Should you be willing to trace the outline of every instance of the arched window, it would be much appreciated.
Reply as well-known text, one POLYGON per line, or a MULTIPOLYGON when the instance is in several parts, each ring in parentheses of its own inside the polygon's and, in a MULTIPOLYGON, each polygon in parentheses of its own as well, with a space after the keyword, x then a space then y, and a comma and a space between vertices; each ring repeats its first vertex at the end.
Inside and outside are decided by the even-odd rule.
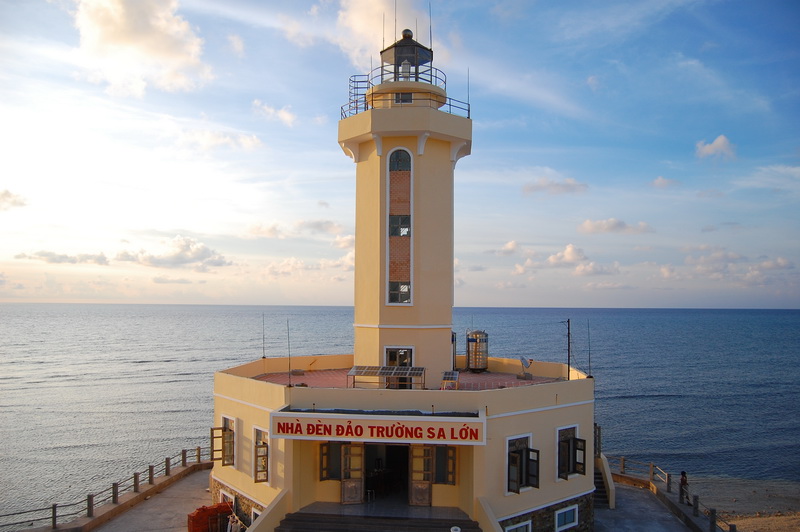
POLYGON ((390 159, 390 171, 411 171, 411 156, 407 151, 403 150, 397 150, 391 154, 390 159))

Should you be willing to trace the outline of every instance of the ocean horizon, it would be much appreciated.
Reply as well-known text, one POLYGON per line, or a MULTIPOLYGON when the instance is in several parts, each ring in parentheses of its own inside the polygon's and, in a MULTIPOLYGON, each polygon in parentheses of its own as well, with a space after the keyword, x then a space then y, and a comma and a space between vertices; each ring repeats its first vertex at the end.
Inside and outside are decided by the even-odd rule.
MULTIPOLYGON (((347 306, 5 303, 0 304, 0 418, 4 451, 0 459, 0 513, 75 502, 186 448, 209 446, 208 431, 213 420, 213 373, 265 356, 293 356, 352 353, 354 308, 347 306)), ((687 470, 692 477, 795 481, 800 468, 800 458, 793 450, 800 433, 800 309, 594 309, 588 308, 456 307, 452 318, 460 354, 464 351, 464 333, 475 328, 489 333, 489 355, 567 362, 567 319, 571 323, 572 365, 594 376, 596 388, 596 421, 602 428, 604 453, 652 462, 672 472, 687 470)))

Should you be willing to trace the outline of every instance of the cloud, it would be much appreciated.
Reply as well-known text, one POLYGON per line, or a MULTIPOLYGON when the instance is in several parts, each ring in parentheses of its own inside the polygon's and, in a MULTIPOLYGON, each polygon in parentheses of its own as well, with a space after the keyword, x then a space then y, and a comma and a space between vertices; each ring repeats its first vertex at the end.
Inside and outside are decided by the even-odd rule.
POLYGON ((344 236, 340 235, 336 235, 334 242, 334 247, 342 249, 349 249, 354 247, 355 239, 355 235, 348 235, 344 236))
POLYGON ((572 244, 568 244, 564 250, 550 256, 547 260, 547 264, 551 266, 569 266, 578 263, 587 259, 582 250, 576 247, 572 244))
MULTIPOLYGON (((383 23, 387 14, 395 13, 394 4, 389 0, 342 0, 341 5, 337 18, 337 31, 331 38, 349 58, 353 65, 365 70, 370 67, 370 59, 374 56, 375 50, 382 49, 380 38, 384 33, 375 29, 383 23)), ((417 12, 406 5, 402 7, 405 18, 414 17, 409 20, 425 20, 423 13, 417 12)), ((390 32, 388 42, 395 42, 390 32)))
POLYGON ((192 284, 192 281, 184 278, 170 278, 162 276, 152 278, 154 283, 159 284, 192 284))
POLYGON ((264 226, 260 224, 256 224, 249 227, 247 232, 249 236, 277 239, 283 239, 287 237, 280 228, 278 224, 273 224, 269 226, 264 226))
POLYGON ((574 270, 573 274, 577 276, 604 275, 616 275, 620 273, 619 263, 615 262, 612 266, 605 266, 592 262, 584 264, 578 264, 574 270))
POLYGON ((22 207, 26 205, 25 200, 21 197, 17 195, 10 192, 9 190, 5 189, 0 194, 0 211, 5 211, 9 210, 14 207, 22 207))
POLYGON ((774 191, 791 192, 800 196, 800 166, 774 165, 764 167, 760 167, 750 176, 736 181, 736 185, 742 188, 754 188, 765 189, 774 191))
POLYGON ((212 78, 211 68, 201 61, 203 42, 195 33, 189 23, 176 13, 178 6, 177 0, 76 0, 75 24, 80 34, 80 53, 90 74, 89 80, 96 83, 106 83, 108 92, 114 95, 143 97, 149 83, 160 89, 170 91, 189 91, 212 78))
POLYGON ((295 223, 295 227, 300 231, 308 231, 312 233, 324 233, 337 235, 343 231, 343 227, 339 224, 335 222, 327 220, 302 220, 295 223))
POLYGON ((236 56, 240 57, 244 57, 244 43, 242 39, 239 35, 232 34, 227 37, 230 49, 233 51, 236 56))
POLYGON ((290 111, 291 107, 287 105, 280 109, 277 109, 266 104, 255 98, 252 105, 256 113, 263 116, 270 121, 279 121, 289 127, 293 126, 297 118, 295 114, 290 111))
POLYGON ((197 148, 205 152, 221 147, 237 148, 247 150, 252 150, 262 145, 261 141, 255 135, 239 134, 230 134, 217 131, 203 130, 187 130, 180 133, 177 142, 178 146, 197 148))
POLYGON ((596 92, 599 88, 600 86, 600 82, 599 77, 595 75, 592 75, 588 77, 587 76, 586 83, 590 88, 591 90, 596 92))
POLYGON ((621 283, 609 282, 593 282, 585 284, 588 289, 604 290, 611 290, 628 289, 632 289, 633 287, 621 283))
POLYGON ((522 190, 524 195, 528 195, 543 192, 551 195, 570 194, 576 194, 585 192, 588 187, 587 184, 577 182, 574 178, 563 178, 560 173, 550 168, 544 167, 537 170, 547 174, 537 177, 534 181, 523 186, 522 190))
POLYGON ((506 256, 514 254, 518 249, 518 245, 517 241, 512 240, 504 244, 500 249, 496 250, 489 250, 485 253, 493 254, 501 256, 506 256))
POLYGON ((578 227, 578 231, 584 233, 618 233, 635 234, 653 232, 649 225, 644 222, 640 222, 634 226, 629 225, 625 222, 611 217, 610 219, 593 221, 587 219, 578 227))
POLYGON ((678 185, 680 183, 677 181, 672 179, 664 178, 663 176, 659 176, 651 182, 651 186, 658 188, 667 188, 678 185))
POLYGON ((141 251, 134 253, 123 251, 117 255, 116 260, 132 262, 146 266, 161 268, 176 268, 191 267, 199 272, 208 272, 211 268, 229 266, 233 263, 220 254, 193 238, 178 235, 165 244, 167 248, 164 253, 154 254, 141 251))
POLYGON ((17 259, 24 259, 39 260, 51 264, 87 264, 108 265, 109 261, 103 253, 95 254, 82 254, 74 255, 60 254, 50 251, 39 251, 31 255, 25 254, 19 254, 14 257, 17 259))
POLYGON ((714 157, 721 157, 727 159, 735 158, 735 154, 734 147, 725 135, 719 135, 711 144, 707 144, 704 139, 696 143, 696 156, 699 158, 714 157))

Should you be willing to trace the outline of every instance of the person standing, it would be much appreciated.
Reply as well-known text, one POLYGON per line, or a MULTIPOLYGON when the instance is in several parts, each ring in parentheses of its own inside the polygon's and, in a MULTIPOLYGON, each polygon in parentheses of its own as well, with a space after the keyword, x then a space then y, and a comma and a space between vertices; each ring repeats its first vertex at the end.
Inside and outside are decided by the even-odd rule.
POLYGON ((679 497, 679 501, 682 505, 685 499, 687 505, 692 505, 689 499, 688 488, 688 480, 687 475, 685 471, 681 471, 680 483, 679 490, 680 488, 679 497))

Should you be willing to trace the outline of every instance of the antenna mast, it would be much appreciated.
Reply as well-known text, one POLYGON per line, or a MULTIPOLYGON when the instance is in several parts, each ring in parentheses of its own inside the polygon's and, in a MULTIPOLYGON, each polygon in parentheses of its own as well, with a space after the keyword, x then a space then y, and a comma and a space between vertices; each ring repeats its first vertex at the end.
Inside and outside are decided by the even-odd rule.
POLYGON ((263 312, 262 314, 262 358, 266 358, 265 351, 265 318, 263 312))
POLYGON ((292 378, 291 357, 290 337, 289 330, 289 321, 287 317, 287 351, 288 355, 289 375, 289 387, 292 387, 292 378))
POLYGON ((431 50, 433 48, 432 39, 432 13, 431 2, 429 2, 429 42, 431 50))

